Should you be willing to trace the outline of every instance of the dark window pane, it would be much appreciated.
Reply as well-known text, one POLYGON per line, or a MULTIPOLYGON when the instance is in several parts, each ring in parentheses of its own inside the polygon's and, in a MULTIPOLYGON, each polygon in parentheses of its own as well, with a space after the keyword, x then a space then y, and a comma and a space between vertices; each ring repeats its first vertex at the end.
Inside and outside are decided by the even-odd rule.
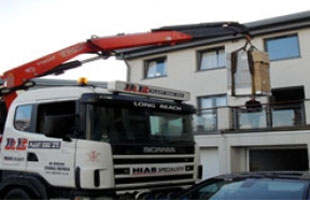
MULTIPOLYGON (((46 116, 55 116, 72 115, 72 117, 74 117, 75 111, 75 102, 73 101, 67 101, 69 102, 52 103, 40 104, 38 107, 38 114, 36 132, 39 133, 44 133, 44 127, 46 123, 46 116)), ((67 122, 69 123, 73 123, 74 121, 75 120, 71 120, 67 122)), ((74 124, 72 124, 72 128, 70 133, 72 133, 74 124)))
POLYGON ((132 143, 133 141, 146 144, 150 143, 180 140, 189 142, 193 141, 192 134, 191 119, 191 115, 174 114, 163 112, 154 112, 148 109, 126 108, 114 106, 107 107, 102 105, 88 105, 87 110, 87 117, 90 119, 87 127, 89 138, 93 140, 100 141, 110 141, 111 143, 118 144, 132 143))
POLYGON ((292 58, 299 57, 300 55, 298 41, 296 34, 295 36, 281 37, 282 38, 269 39, 266 41, 267 49, 267 50, 269 54, 270 60, 276 60, 292 58))

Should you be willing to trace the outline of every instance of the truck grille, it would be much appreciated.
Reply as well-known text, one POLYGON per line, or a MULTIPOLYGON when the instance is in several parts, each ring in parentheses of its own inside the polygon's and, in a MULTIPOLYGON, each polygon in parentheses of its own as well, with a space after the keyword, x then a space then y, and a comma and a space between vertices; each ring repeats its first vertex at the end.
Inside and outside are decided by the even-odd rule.
POLYGON ((193 175, 189 174, 190 175, 180 175, 168 176, 164 176, 146 177, 142 177, 124 178, 118 178, 114 181, 116 181, 116 185, 127 184, 145 183, 154 182, 158 182, 167 181, 176 180, 193 179, 193 175))
POLYGON ((179 155, 159 155, 115 155, 113 160, 115 168, 114 170, 116 189, 129 188, 141 188, 160 187, 166 184, 171 184, 186 185, 190 184, 194 182, 194 154, 179 155))

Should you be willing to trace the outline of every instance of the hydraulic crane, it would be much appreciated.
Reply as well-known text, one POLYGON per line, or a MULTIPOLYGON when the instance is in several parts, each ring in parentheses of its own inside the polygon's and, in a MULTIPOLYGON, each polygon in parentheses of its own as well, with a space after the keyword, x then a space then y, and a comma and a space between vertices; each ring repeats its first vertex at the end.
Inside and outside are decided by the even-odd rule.
POLYGON ((156 32, 135 34, 111 36, 111 37, 92 38, 84 42, 79 43, 60 50, 10 70, 6 71, 1 77, 3 81, 3 88, 1 89, 1 93, 4 97, 7 108, 8 108, 16 96, 15 90, 26 88, 33 84, 29 81, 34 78, 52 74, 59 74, 67 70, 78 67, 87 62, 94 60, 93 58, 85 61, 72 61, 65 63, 67 61, 79 55, 88 53, 93 54, 97 54, 99 58, 111 55, 113 51, 120 49, 140 46, 155 45, 161 45, 168 44, 172 45, 178 42, 182 42, 191 40, 191 36, 184 33, 173 31, 163 31, 161 32, 156 32))
POLYGON ((210 37, 219 34, 240 34, 250 37, 246 27, 236 22, 221 22, 219 23, 211 23, 202 28, 192 27, 190 30, 186 29, 173 30, 175 27, 165 27, 162 29, 154 30, 152 32, 133 34, 122 34, 114 36, 104 37, 94 37, 86 41, 65 48, 12 69, 5 72, 0 77, 2 80, 2 87, 0 91, 0 95, 4 98, 7 109, 8 108, 16 96, 15 90, 24 89, 33 86, 31 79, 52 74, 60 74, 67 70, 78 67, 87 62, 93 61, 93 60, 110 56, 116 50, 134 47, 139 47, 151 45, 174 45, 177 43, 189 41, 194 39, 210 37), (97 54, 97 57, 81 61, 72 61, 65 63, 69 60, 81 54, 97 54))

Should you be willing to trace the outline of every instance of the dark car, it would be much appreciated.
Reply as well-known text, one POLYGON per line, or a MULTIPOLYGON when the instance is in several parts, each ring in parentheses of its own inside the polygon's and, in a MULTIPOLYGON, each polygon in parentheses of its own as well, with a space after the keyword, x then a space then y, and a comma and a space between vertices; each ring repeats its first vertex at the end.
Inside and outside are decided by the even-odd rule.
POLYGON ((308 172, 250 172, 244 173, 222 175, 208 179, 197 184, 178 195, 175 199, 184 200, 188 200, 193 199, 197 200, 201 199, 224 200, 258 200, 262 199, 295 200, 310 199, 309 195, 310 173, 308 172))

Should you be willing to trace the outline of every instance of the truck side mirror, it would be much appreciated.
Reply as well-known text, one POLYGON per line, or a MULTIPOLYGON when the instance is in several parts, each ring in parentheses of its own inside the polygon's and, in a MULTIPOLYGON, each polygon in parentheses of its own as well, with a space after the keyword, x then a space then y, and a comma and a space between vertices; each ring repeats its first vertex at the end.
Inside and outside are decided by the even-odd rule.
POLYGON ((49 116, 45 116, 44 121, 44 125, 43 132, 45 136, 50 137, 57 138, 61 138, 65 140, 69 140, 68 137, 68 135, 72 134, 74 130, 75 115, 51 115, 49 116))

